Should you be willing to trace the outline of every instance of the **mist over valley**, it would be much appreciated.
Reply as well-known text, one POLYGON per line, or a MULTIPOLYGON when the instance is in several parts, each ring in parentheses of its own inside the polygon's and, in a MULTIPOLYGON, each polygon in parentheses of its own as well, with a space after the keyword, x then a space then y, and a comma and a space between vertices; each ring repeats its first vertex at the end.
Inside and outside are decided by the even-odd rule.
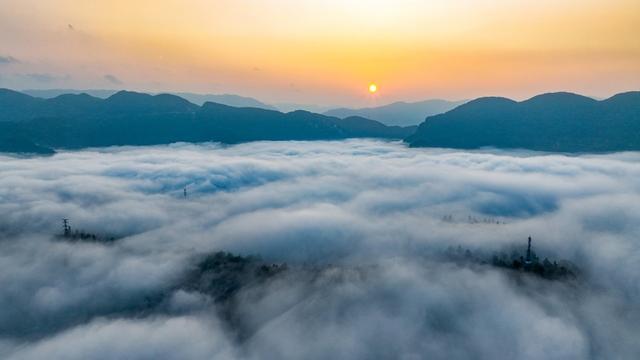
POLYGON ((178 144, 148 147, 116 147, 60 152, 50 157, 0 157, 0 265, 4 273, 0 279, 0 354, 10 359, 66 358, 274 358, 404 358, 491 359, 517 356, 521 358, 632 358, 639 350, 636 339, 640 335, 638 297, 640 200, 638 152, 575 156, 530 152, 411 149, 399 142, 364 140, 299 142, 257 142, 228 146, 216 144, 178 144), (526 264, 528 236, 532 236, 530 263, 526 264), (69 235, 63 234, 62 219, 68 219, 69 235))

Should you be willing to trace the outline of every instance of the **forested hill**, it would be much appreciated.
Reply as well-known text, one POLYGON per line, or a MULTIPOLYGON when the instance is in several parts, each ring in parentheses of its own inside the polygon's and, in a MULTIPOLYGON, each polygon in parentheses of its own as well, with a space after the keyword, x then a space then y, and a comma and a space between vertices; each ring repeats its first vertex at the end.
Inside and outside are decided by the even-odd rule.
POLYGON ((553 93, 540 95, 525 101, 519 102, 504 98, 487 97, 474 100, 445 113, 427 118, 413 135, 409 136, 406 140, 412 147, 437 147, 471 149, 485 147, 526 149, 544 151, 575 152, 600 152, 640 150, 640 92, 626 92, 601 101, 570 93, 553 93))
POLYGON ((179 142, 193 142, 216 141, 226 143, 235 143, 262 140, 323 140, 368 137, 402 139, 414 132, 416 127, 386 126, 378 122, 358 117, 343 119, 302 111, 287 113, 255 108, 239 108, 208 102, 200 107, 178 96, 164 94, 154 96, 140 93, 121 91, 104 100, 84 94, 74 95, 68 94, 49 99, 37 98, 7 89, 0 89, 0 152, 49 153, 58 148, 71 149, 118 145, 152 145, 179 142))

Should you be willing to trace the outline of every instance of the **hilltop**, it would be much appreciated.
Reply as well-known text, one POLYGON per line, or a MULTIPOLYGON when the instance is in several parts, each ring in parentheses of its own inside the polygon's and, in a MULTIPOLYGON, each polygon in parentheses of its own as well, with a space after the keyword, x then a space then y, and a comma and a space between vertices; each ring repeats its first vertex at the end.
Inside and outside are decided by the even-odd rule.
POLYGON ((602 101, 571 93, 562 92, 539 95, 525 101, 517 102, 506 98, 490 97, 476 99, 460 106, 446 113, 429 117, 419 126, 416 132, 405 140, 411 147, 437 147, 471 149, 485 147, 525 149, 543 151, 572 152, 600 152, 640 150, 640 92, 631 92, 619 94, 602 101))

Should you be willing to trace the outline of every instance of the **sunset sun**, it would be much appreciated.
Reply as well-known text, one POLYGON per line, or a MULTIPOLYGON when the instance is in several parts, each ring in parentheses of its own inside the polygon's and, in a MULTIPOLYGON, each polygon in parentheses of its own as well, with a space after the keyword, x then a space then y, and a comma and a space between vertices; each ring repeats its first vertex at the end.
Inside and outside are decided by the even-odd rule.
POLYGON ((376 93, 378 89, 377 85, 373 83, 371 83, 368 88, 369 92, 372 94, 376 93))

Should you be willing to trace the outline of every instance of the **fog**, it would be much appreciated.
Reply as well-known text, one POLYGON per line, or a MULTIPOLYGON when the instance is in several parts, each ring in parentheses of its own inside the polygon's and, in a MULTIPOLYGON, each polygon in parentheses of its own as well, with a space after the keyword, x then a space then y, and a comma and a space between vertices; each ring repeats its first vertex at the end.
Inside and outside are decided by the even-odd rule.
POLYGON ((640 153, 569 156, 558 154, 488 150, 470 152, 439 149, 409 149, 400 143, 363 140, 329 142, 259 142, 232 146, 179 144, 154 147, 120 147, 60 153, 50 157, 0 157, 0 357, 12 359, 156 359, 324 359, 328 358, 475 359, 517 358, 528 359, 632 359, 640 352, 640 181, 640 153), (266 263, 287 264, 288 270, 245 287, 234 296, 232 320, 224 316, 223 305, 207 293, 183 284, 204 257, 217 251, 260 257, 266 263), (576 280, 550 280, 482 264, 458 264, 440 256, 450 246, 481 252, 525 250, 528 235, 538 256, 570 262, 579 270, 576 280), (60 237, 63 217, 69 219, 71 227, 116 240, 109 242, 67 241, 60 237))

